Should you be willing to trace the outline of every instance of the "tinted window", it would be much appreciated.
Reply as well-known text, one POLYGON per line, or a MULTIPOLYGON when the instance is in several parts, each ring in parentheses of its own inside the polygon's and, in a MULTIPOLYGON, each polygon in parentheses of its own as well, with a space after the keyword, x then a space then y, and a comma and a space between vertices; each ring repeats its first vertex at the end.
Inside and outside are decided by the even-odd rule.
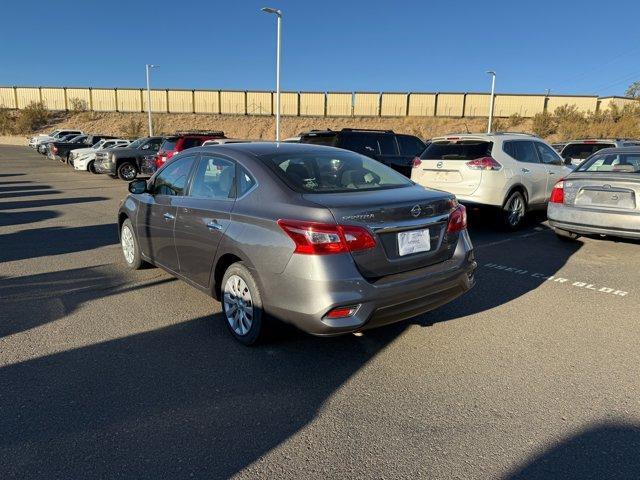
POLYGON ((153 194, 158 195, 180 196, 183 195, 191 168, 194 162, 195 157, 191 156, 179 158, 172 161, 163 169, 159 173, 155 179, 153 187, 153 194))
POLYGON ((387 134, 385 135, 378 135, 377 140, 379 149, 382 155, 398 155, 395 139, 395 135, 387 134))
POLYGON ((566 146, 562 153, 563 158, 580 159, 585 159, 594 153, 602 149, 615 147, 615 144, 598 143, 600 144, 586 143, 574 143, 566 146))
POLYGON ((342 148, 367 155, 373 155, 380 154, 380 150, 378 142, 377 136, 372 134, 343 134, 340 146, 342 148))
POLYGON ((331 134, 315 135, 308 135, 302 136, 300 143, 306 143, 319 145, 332 146, 336 146, 337 142, 337 134, 331 134))
POLYGON ((166 139, 162 144, 160 149, 163 151, 168 152, 175 150, 176 144, 178 139, 176 138, 172 138, 170 139, 166 139))
POLYGON ((450 160, 472 160, 484 157, 490 156, 493 144, 490 142, 475 140, 463 140, 459 141, 435 141, 428 146, 421 155, 421 159, 450 160))
POLYGON ((227 199, 231 197, 235 180, 235 164, 231 161, 226 159, 215 157, 207 157, 200 160, 198 167, 194 175, 189 195, 195 197, 215 199, 227 199))
POLYGON ((243 168, 239 166, 238 168, 237 187, 237 196, 239 197, 243 195, 253 187, 256 183, 252 176, 243 168))
POLYGON ((540 142, 534 142, 539 155, 541 162, 547 164, 563 164, 561 157, 557 153, 557 152, 547 145, 540 142))
POLYGON ((408 135, 397 135, 398 144, 400 149, 400 155, 407 156, 416 156, 420 155, 425 148, 425 144, 418 138, 414 136, 408 135))
POLYGON ((347 151, 342 152, 338 151, 329 153, 320 152, 314 153, 273 154, 264 156, 265 163, 282 179, 293 189, 300 192, 317 193, 330 193, 360 190, 373 190, 409 186, 413 183, 399 173, 384 165, 368 157, 347 151))
POLYGON ((595 155, 590 159, 580 165, 576 170, 580 172, 596 172, 619 173, 640 173, 640 153, 631 153, 629 154, 603 154, 595 155))
POLYGON ((519 140, 515 141, 508 141, 503 144, 503 151, 518 161, 526 163, 539 163, 539 160, 534 142, 523 140, 519 140))
POLYGON ((198 146, 203 142, 201 139, 197 138, 185 138, 183 141, 181 148, 184 150, 198 146))

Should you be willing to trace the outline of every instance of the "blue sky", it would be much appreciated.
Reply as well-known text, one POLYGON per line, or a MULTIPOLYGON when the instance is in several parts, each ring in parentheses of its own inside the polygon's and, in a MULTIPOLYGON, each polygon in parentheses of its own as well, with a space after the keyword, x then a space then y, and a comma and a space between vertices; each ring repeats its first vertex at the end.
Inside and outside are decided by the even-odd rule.
MULTIPOLYGON (((283 90, 330 91, 487 91, 490 82, 485 70, 497 70, 497 92, 540 93, 548 88, 557 93, 621 95, 631 81, 640 79, 640 7, 637 1, 539 1, 535 2, 427 1, 343 1, 266 0, 268 4, 284 11, 282 85, 283 90)), ((160 88, 274 89, 275 18, 259 11, 266 1, 168 1, 24 0, 3 5, 4 22, 0 34, 0 85, 144 87, 144 63, 157 63, 161 67, 153 73, 153 85, 160 88)))

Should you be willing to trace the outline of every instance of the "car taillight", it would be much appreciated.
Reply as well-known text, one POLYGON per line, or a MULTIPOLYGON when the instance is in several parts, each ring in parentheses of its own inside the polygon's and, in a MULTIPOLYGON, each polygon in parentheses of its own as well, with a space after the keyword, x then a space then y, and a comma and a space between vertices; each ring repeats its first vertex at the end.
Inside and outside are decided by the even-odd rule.
POLYGON ((491 157, 483 157, 467 162, 466 164, 470 169, 479 170, 500 170, 503 166, 491 157))
POLYGON ((412 167, 414 168, 418 168, 421 164, 422 162, 420 158, 418 157, 414 157, 414 158, 412 161, 412 167))
POLYGON ((463 205, 459 205, 456 209, 451 212, 448 223, 447 228, 447 233, 451 234, 453 233, 457 233, 467 228, 467 216, 466 209, 463 205))
POLYGON ((332 254, 364 250, 376 247, 376 242, 372 235, 363 227, 347 225, 326 224, 293 220, 286 220, 280 219, 277 223, 283 230, 295 243, 295 253, 315 255, 332 254))
POLYGON ((562 181, 557 182, 553 189, 551 193, 550 200, 551 203, 564 203, 564 181, 560 180, 562 181))

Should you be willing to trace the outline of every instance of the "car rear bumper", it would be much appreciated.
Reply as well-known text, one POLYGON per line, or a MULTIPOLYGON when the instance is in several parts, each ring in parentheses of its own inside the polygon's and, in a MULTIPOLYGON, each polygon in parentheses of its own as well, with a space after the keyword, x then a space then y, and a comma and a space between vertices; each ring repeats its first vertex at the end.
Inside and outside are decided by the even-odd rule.
POLYGON ((615 236, 640 239, 640 212, 622 212, 600 211, 592 209, 575 208, 561 204, 556 204, 550 203, 548 207, 548 213, 549 225, 554 228, 563 230, 574 233, 587 235, 592 234, 615 236))
POLYGON ((471 242, 466 231, 459 238, 454 255, 449 260, 420 269, 393 275, 371 282, 362 277, 349 255, 311 256, 294 254, 283 273, 259 278, 264 293, 263 300, 265 311, 314 335, 327 336, 369 329, 393 323, 417 316, 451 301, 472 288, 475 282, 474 271, 477 266, 471 242), (360 305, 353 316, 340 319, 326 319, 326 314, 333 308, 360 305))

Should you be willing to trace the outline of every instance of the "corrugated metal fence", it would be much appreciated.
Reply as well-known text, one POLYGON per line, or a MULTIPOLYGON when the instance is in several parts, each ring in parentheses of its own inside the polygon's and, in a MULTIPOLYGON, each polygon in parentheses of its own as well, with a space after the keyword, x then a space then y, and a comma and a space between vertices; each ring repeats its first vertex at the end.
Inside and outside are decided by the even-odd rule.
MULTIPOLYGON (((490 97, 487 93, 423 93, 325 92, 281 92, 281 111, 283 115, 296 116, 319 116, 336 117, 365 116, 488 117, 490 97)), ((0 108, 21 109, 34 102, 42 102, 47 109, 57 111, 72 110, 80 105, 91 111, 147 112, 147 90, 130 88, 64 88, 38 87, 0 87, 0 108)), ((151 93, 151 107, 153 112, 163 113, 197 113, 243 115, 273 115, 275 110, 275 93, 268 91, 180 90, 169 89, 165 90, 154 89, 151 93)), ((622 97, 608 97, 560 95, 496 94, 494 108, 495 117, 506 117, 517 114, 523 117, 531 117, 543 111, 553 112, 558 106, 573 105, 581 112, 605 110, 612 104, 621 107, 636 100, 622 97)))

